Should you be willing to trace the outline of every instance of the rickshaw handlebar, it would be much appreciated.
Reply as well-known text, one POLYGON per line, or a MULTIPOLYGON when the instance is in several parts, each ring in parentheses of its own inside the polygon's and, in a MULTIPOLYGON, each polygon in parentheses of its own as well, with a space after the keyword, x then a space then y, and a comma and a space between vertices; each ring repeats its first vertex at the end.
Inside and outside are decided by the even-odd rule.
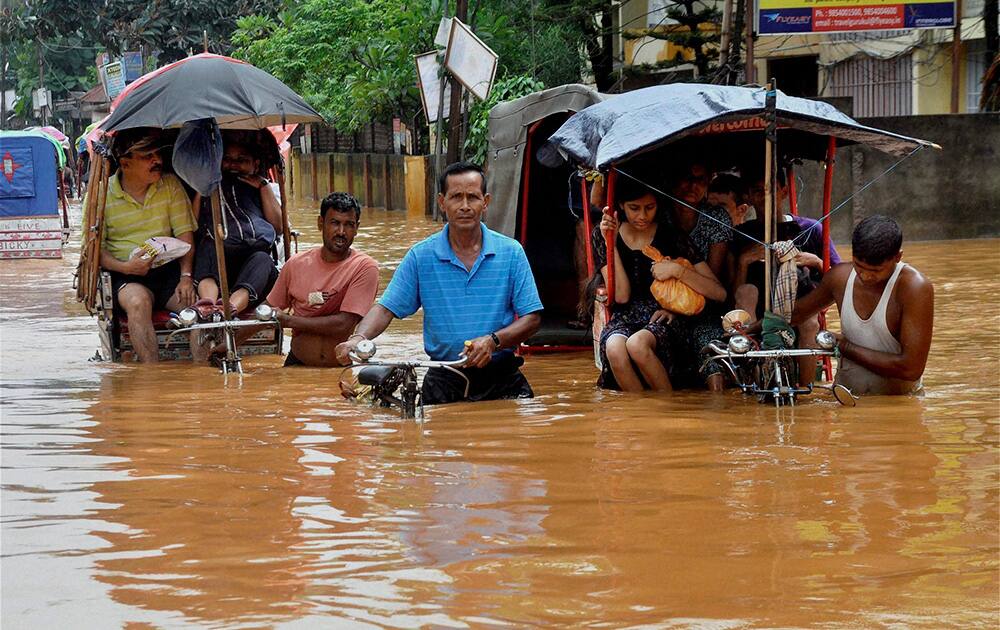
POLYGON ((816 357, 823 356, 835 356, 835 351, 831 350, 807 348, 797 349, 753 350, 741 354, 732 352, 728 348, 721 346, 718 342, 714 341, 707 345, 704 352, 708 353, 710 351, 715 355, 708 357, 709 360, 725 358, 731 359, 742 358, 774 358, 793 357, 812 356, 816 357))
POLYGON ((373 359, 364 359, 352 351, 349 356, 355 366, 385 366, 409 368, 434 368, 438 367, 449 368, 454 368, 463 367, 467 360, 467 356, 463 353, 457 360, 451 361, 417 360, 404 360, 396 361, 373 359))

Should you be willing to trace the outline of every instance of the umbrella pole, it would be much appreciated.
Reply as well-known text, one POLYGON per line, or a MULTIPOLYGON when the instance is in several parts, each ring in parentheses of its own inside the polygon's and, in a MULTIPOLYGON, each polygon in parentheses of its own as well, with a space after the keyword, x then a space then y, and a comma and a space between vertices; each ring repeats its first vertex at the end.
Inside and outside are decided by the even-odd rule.
MULTIPOLYGON (((772 226, 774 211, 774 200, 771 192, 772 180, 771 166, 772 162, 772 143, 767 139, 765 149, 765 176, 764 180, 765 196, 764 229, 765 242, 769 247, 773 242, 772 226)), ((772 307, 772 253, 770 249, 765 249, 765 312, 770 312, 772 307)))
POLYGON ((287 207, 285 180, 283 169, 275 168, 275 177, 279 187, 283 245, 285 263, 291 258, 291 235, 290 224, 287 207))
MULTIPOLYGON (((219 285, 222 304, 222 316, 224 321, 231 321, 233 317, 230 306, 230 293, 224 251, 225 232, 221 212, 220 187, 216 188, 211 194, 210 201, 214 234, 215 251, 217 259, 217 268, 219 276, 219 285)), ((223 365, 223 372, 227 374, 231 372, 241 373, 240 362, 237 352, 235 337, 231 328, 225 327, 224 334, 226 349, 226 355, 223 365)))
MULTIPOLYGON (((616 233, 609 236, 605 236, 606 241, 607 263, 607 292, 608 300, 606 304, 606 309, 610 312, 613 308, 615 301, 615 253, 616 233)), ((615 212, 615 200, 614 195, 617 176, 617 172, 613 166, 609 171, 607 177, 606 200, 607 207, 613 216, 615 212)))
POLYGON ((772 289, 773 283, 772 272, 775 266, 774 254, 770 247, 774 242, 778 209, 776 201, 775 180, 776 110, 776 95, 773 80, 766 85, 766 102, 765 159, 764 182, 765 199, 764 228, 765 242, 768 246, 765 252, 765 312, 770 312, 772 308, 772 289))
POLYGON ((214 241, 219 277, 220 296, 223 303, 223 318, 227 321, 231 319, 229 304, 230 295, 224 253, 224 245, 225 235, 222 222, 219 189, 217 188, 211 194, 210 200, 214 235, 214 241))

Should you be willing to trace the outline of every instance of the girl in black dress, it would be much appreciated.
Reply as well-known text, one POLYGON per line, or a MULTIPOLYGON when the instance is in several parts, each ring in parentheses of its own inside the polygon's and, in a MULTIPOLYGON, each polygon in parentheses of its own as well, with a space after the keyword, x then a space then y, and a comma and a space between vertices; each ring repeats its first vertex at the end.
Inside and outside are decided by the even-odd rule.
POLYGON ((628 391, 640 391, 646 387, 656 390, 669 390, 676 386, 690 385, 697 376, 698 355, 692 344, 692 320, 661 308, 649 290, 653 279, 677 278, 710 300, 723 301, 727 294, 709 267, 684 235, 657 221, 658 200, 647 187, 628 181, 621 181, 616 197, 617 215, 609 213, 607 207, 594 237, 594 249, 606 286, 608 282, 605 235, 615 234, 615 301, 611 318, 601 335, 600 349, 603 368, 598 384, 603 387, 628 391), (654 264, 641 250, 649 244, 669 258, 684 257, 694 265, 693 269, 665 260, 654 264), (619 216, 625 221, 619 224, 619 216))

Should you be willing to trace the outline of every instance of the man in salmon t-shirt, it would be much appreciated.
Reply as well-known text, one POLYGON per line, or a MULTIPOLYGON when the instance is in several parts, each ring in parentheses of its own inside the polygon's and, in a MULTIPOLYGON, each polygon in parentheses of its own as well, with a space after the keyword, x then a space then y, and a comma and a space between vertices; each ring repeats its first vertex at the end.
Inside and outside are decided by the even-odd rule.
POLYGON ((333 192, 322 201, 318 221, 324 246, 294 256, 284 265, 276 282, 267 297, 267 303, 281 311, 278 316, 279 323, 293 330, 291 348, 284 366, 303 365, 325 367, 338 365, 334 351, 337 345, 347 339, 361 319, 373 305, 379 282, 378 265, 373 258, 351 248, 360 223, 361 206, 356 198, 347 193, 333 192))

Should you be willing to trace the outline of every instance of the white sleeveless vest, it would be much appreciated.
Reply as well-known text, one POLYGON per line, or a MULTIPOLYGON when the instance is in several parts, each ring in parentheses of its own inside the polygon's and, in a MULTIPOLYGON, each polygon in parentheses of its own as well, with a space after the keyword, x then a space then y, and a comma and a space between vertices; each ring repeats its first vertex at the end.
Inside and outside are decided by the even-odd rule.
MULTIPOLYGON (((886 317, 889 302, 896 282, 906 263, 898 262, 871 316, 866 320, 860 318, 854 308, 853 290, 857 272, 853 268, 846 285, 842 304, 840 310, 842 332, 851 343, 865 348, 888 353, 900 353, 901 345, 888 329, 886 317)), ((853 393, 878 395, 907 394, 919 390, 922 386, 922 380, 908 381, 880 376, 860 365, 843 357, 835 381, 849 387, 853 393)))

